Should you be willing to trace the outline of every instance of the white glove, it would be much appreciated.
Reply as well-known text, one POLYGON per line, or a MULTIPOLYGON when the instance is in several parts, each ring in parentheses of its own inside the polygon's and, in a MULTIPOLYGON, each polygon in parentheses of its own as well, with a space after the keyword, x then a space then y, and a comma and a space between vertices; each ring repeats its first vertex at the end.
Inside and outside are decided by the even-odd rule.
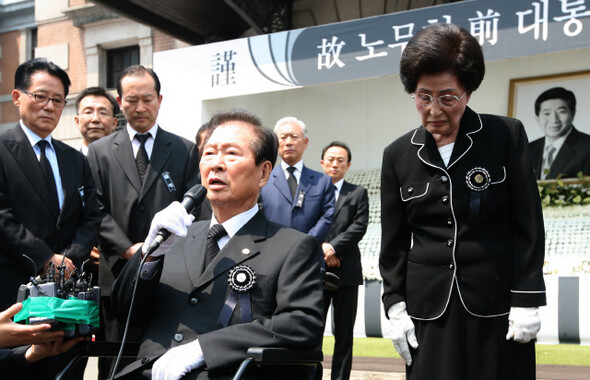
POLYGON ((418 349, 418 343, 416 338, 414 325, 406 310, 406 303, 402 301, 395 304, 390 307, 387 313, 390 322, 389 329, 390 337, 393 343, 395 349, 404 360, 407 366, 411 366, 412 362, 412 359, 408 344, 412 346, 414 349, 418 349))
POLYGON ((541 321, 538 307, 511 307, 508 319, 509 323, 508 332, 506 336, 506 340, 512 339, 517 342, 523 343, 527 343, 536 337, 541 327, 541 321))
POLYGON ((152 380, 174 380, 179 379, 194 369, 201 367, 206 363, 198 340, 195 341, 179 346, 173 348, 167 351, 163 356, 156 360, 152 368, 152 380))
POLYGON ((169 252, 176 241, 177 237, 184 237, 187 233, 187 227, 191 225, 195 215, 189 215, 180 202, 175 201, 159 212, 155 214, 150 226, 150 229, 142 247, 142 251, 145 255, 147 249, 151 246, 159 231, 162 229, 168 230, 171 234, 168 239, 166 239, 152 255, 152 257, 157 257, 162 256, 169 252))

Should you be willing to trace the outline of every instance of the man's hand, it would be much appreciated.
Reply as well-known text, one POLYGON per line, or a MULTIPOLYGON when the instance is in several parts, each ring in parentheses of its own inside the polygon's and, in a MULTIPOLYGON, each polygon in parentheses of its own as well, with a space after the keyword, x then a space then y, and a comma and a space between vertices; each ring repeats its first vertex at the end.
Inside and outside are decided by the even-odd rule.
POLYGON ((99 252, 97 247, 93 247, 90 253, 89 258, 88 265, 93 269, 98 270, 99 264, 100 252, 99 252))
POLYGON ((536 337, 541 327, 541 321, 538 307, 511 307, 508 319, 509 323, 508 332, 505 339, 509 340, 512 339, 517 342, 523 343, 527 343, 536 337))
POLYGON ((133 255, 141 248, 144 243, 142 242, 138 242, 129 247, 121 256, 122 258, 126 260, 130 260, 133 255))
POLYGON ((49 267, 52 262, 56 269, 61 265, 65 265, 66 269, 65 270, 65 279, 69 278, 71 274, 75 272, 75 266, 70 258, 64 256, 56 253, 50 259, 43 267, 43 273, 45 273, 49 267))
POLYGON ((156 214, 151 222, 150 229, 142 248, 143 253, 145 254, 147 249, 151 246, 160 230, 165 229, 171 233, 170 237, 161 244, 151 256, 155 258, 156 257, 162 256, 169 252, 176 241, 176 237, 184 237, 187 233, 187 229, 192 223, 195 217, 187 213, 187 212, 180 202, 176 201, 156 214))
POLYGON ((324 253, 324 258, 327 267, 340 267, 341 260, 336 255, 334 248, 328 243, 323 243, 322 245, 322 249, 324 253))
POLYGON ((33 345, 26 351, 25 356, 26 360, 31 363, 35 362, 47 357, 60 354, 65 352, 72 348, 76 344, 83 340, 87 340, 90 338, 78 337, 72 338, 66 341, 63 341, 63 337, 56 339, 56 340, 33 345))
POLYGON ((64 336, 64 331, 46 331, 51 328, 51 324, 22 325, 22 324, 15 323, 10 319, 22 309, 22 303, 17 303, 0 313, 0 347, 16 346, 47 342, 60 339, 64 336))
POLYGON ((152 368, 152 380, 174 380, 179 379, 194 369, 198 368, 205 365, 205 360, 198 340, 179 346, 173 348, 169 350, 155 362, 152 368))
POLYGON ((395 304, 390 307, 387 314, 389 318, 390 325, 389 327, 390 337, 392 340, 395 349, 405 362, 407 366, 412 366, 412 359, 408 344, 417 350, 418 346, 417 338, 416 338, 414 325, 406 310, 406 305, 403 301, 395 304))

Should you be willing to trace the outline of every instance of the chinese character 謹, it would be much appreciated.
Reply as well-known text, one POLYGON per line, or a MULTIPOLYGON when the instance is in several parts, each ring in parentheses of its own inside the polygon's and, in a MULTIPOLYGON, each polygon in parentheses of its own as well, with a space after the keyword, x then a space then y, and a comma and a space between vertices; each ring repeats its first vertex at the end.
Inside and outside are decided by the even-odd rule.
POLYGON ((235 84, 235 62, 232 60, 237 53, 233 50, 229 50, 222 53, 218 53, 213 56, 212 65, 212 70, 211 85, 212 87, 228 85, 235 84))

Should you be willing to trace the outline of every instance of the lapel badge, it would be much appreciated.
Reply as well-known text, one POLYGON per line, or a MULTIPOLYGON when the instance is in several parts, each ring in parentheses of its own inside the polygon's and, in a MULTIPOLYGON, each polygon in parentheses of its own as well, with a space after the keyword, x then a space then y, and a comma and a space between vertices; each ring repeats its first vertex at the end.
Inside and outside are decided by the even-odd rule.
POLYGON ((474 191, 482 191, 486 190, 489 186, 491 182, 491 177, 489 172, 484 168, 476 167, 468 171, 466 175, 466 183, 469 188, 474 191))
POLYGON ((242 249, 241 253, 244 255, 248 255, 250 254, 250 250, 247 248, 243 248, 245 249, 242 249))
POLYGON ((253 270, 249 266, 245 265, 240 265, 235 267, 230 270, 228 278, 228 282, 232 289, 233 290, 242 293, 249 291, 254 285, 256 281, 256 276, 253 270))

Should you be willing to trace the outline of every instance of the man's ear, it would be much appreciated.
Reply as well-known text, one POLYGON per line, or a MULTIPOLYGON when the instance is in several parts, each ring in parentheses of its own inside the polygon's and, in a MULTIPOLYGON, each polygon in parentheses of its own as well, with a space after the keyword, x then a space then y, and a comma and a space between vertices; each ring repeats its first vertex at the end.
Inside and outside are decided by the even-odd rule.
POLYGON ((261 176, 259 184, 260 189, 261 188, 268 182, 270 175, 272 171, 272 163, 269 161, 265 161, 260 165, 261 171, 261 176))

